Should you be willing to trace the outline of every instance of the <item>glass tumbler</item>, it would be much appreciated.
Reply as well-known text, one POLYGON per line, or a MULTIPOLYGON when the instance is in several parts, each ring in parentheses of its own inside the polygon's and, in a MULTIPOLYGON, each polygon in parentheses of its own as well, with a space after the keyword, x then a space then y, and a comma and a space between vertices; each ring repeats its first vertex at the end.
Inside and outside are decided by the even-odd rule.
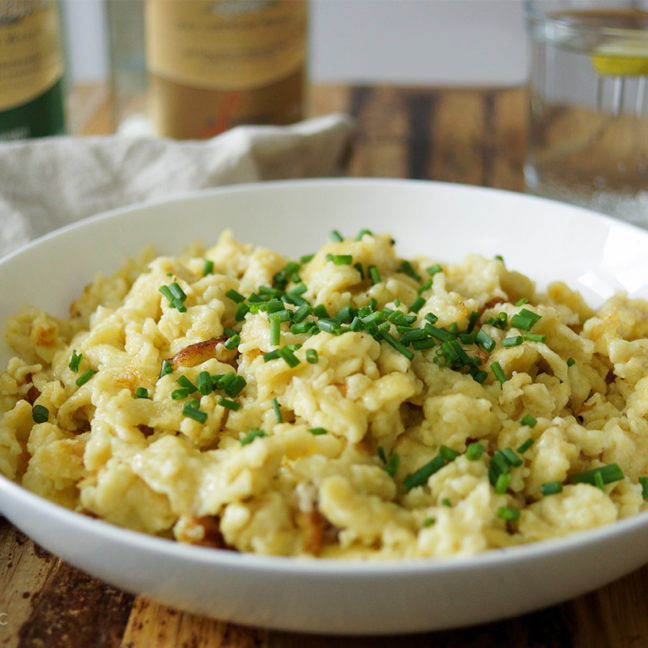
POLYGON ((529 192, 585 206, 648 228, 648 0, 525 0, 526 20, 530 46, 530 70, 529 74, 530 118, 525 175, 526 185, 529 192))

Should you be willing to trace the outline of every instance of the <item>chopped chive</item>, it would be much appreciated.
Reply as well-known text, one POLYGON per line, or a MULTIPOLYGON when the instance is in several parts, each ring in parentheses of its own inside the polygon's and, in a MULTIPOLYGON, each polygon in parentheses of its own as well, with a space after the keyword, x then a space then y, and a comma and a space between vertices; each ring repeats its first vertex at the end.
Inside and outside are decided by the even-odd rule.
POLYGON ((475 366, 470 369, 469 373, 475 381, 481 384, 485 381, 488 376, 487 372, 480 370, 475 366))
POLYGON ((319 427, 315 427, 317 428, 313 428, 309 429, 309 432, 315 436, 327 434, 327 430, 325 428, 319 427))
POLYGON ((642 488, 642 495, 644 499, 648 499, 648 477, 646 476, 639 476, 638 480, 642 488))
POLYGON ((203 276, 206 276, 213 273, 214 265, 214 264, 213 260, 207 259, 206 259, 204 263, 203 272, 203 276))
POLYGON ((300 364, 300 360, 295 356, 293 351, 287 346, 279 349, 279 355, 286 363, 289 367, 293 368, 300 364))
POLYGON ((484 447, 481 443, 477 442, 472 442, 467 446, 465 455, 468 460, 473 461, 480 459, 484 451, 484 447))
POLYGON ((321 330, 335 335, 340 332, 340 323, 337 319, 331 318, 320 318, 317 323, 320 329, 321 330))
POLYGON ((425 464, 404 480, 403 484, 407 491, 408 491, 415 487, 420 486, 425 484, 430 476, 445 466, 445 460, 441 455, 437 455, 431 460, 425 464))
POLYGON ((361 262, 357 262, 353 264, 353 267, 357 270, 360 275, 361 279, 364 280, 365 276, 365 275, 361 262))
POLYGON ((368 268, 368 275, 373 286, 381 282, 382 280, 380 273, 378 269, 375 265, 370 265, 368 268))
POLYGON ((495 340, 488 335, 482 328, 477 333, 475 340, 477 344, 489 352, 495 348, 496 344, 495 340))
POLYGON ((574 365, 575 363, 575 361, 573 357, 569 357, 566 362, 568 367, 570 367, 574 365))
POLYGON ((541 493, 546 496, 560 493, 563 489, 563 484, 559 481, 551 481, 553 482, 548 482, 541 485, 541 493))
POLYGON ((337 254, 335 255, 331 254, 326 254, 326 260, 331 262, 335 265, 350 265, 354 262, 351 254, 337 254))
POLYGON ((246 314, 250 311, 250 307, 244 302, 237 303, 237 308, 235 314, 235 321, 243 321, 246 314))
POLYGON ((199 373, 197 380, 197 386, 198 390, 202 395, 206 395, 210 394, 213 390, 213 385, 210 374, 206 370, 199 373))
POLYGON ((300 264, 304 264, 308 263, 314 258, 315 254, 308 254, 300 257, 300 264))
POLYGON ((240 403, 231 400, 223 397, 218 399, 218 404, 224 407, 224 408, 236 411, 240 408, 240 403))
POLYGON ((524 339, 527 341, 543 343, 546 341, 546 335, 543 334, 527 333, 524 335, 524 339))
POLYGON ((410 360, 412 360, 414 356, 413 352, 408 349, 405 345, 398 341, 392 336, 386 332, 381 332, 381 337, 389 344, 395 349, 410 360))
POLYGON ((241 303, 241 302, 245 301, 245 297, 235 290, 233 289, 228 289, 225 294, 226 297, 237 303, 241 303))
POLYGON ((234 377, 225 384, 223 385, 223 389, 227 395, 233 398, 239 395, 239 394, 246 385, 247 384, 245 378, 242 376, 234 374, 234 377))
POLYGON ((530 330, 533 326, 541 317, 541 316, 527 309, 523 308, 520 312, 512 316, 510 322, 512 327, 515 327, 524 330, 530 330))
POLYGON ((427 324, 425 327, 425 331, 430 335, 438 340, 443 342, 451 339, 452 335, 446 330, 442 328, 427 324))
POLYGON ((275 359, 280 357, 279 350, 280 349, 276 349, 274 350, 266 353, 262 356, 265 362, 275 359))
POLYGON ((490 366, 493 373, 499 382, 502 383, 506 382, 508 379, 501 366, 498 362, 493 362, 490 366))
POLYGON ((340 242, 344 240, 344 239, 340 233, 337 229, 335 229, 330 232, 330 237, 333 241, 338 242, 340 242))
POLYGON ((430 276, 434 276, 435 274, 443 272, 443 270, 440 264, 435 264, 425 269, 430 276))
POLYGON ((175 298, 171 301, 170 305, 173 309, 174 308, 180 312, 186 312, 186 308, 181 300, 177 298, 175 298))
POLYGON ((423 284, 418 288, 417 293, 418 295, 422 295, 423 293, 431 288, 433 284, 433 280, 429 279, 423 284))
POLYGON ((495 493, 500 494, 504 494, 508 489, 512 477, 510 473, 505 474, 500 474, 498 477, 494 487, 495 493))
POLYGON ((517 449, 518 454, 524 454, 534 443, 534 439, 530 438, 529 438, 521 444, 517 449))
POLYGON ((515 304, 515 306, 521 306, 526 304, 530 302, 529 301, 527 298, 520 298, 515 304))
POLYGON ((311 321, 303 321, 291 325, 290 329, 292 333, 297 334, 303 334, 308 333, 313 327, 317 327, 315 323, 311 321))
POLYGON ((516 467, 522 466, 523 462, 517 455, 513 449, 507 446, 502 452, 509 464, 516 467))
POLYGON ((436 523, 436 519, 434 518, 427 518, 423 521, 422 526, 424 527, 428 527, 432 526, 436 523))
POLYGON ((312 311, 312 307, 308 303, 304 303, 297 308, 293 315, 293 323, 300 323, 308 317, 312 311))
POLYGON ((282 423, 283 419, 278 402, 276 397, 272 399, 272 404, 275 416, 275 418, 278 423, 282 423))
POLYGON ((174 297, 170 290, 168 286, 164 285, 163 285, 159 287, 159 291, 169 302, 173 302, 174 298, 174 297))
POLYGON ((240 334, 236 333, 236 334, 230 336, 224 343, 224 347, 229 350, 233 350, 237 348, 240 342, 240 334))
POLYGON ((373 236, 373 234, 370 230, 366 229, 362 229, 358 234, 356 237, 356 241, 361 241, 365 234, 366 235, 373 236))
POLYGON ((169 359, 165 359, 162 363, 159 375, 159 378, 161 378, 165 375, 169 374, 173 372, 173 367, 172 363, 169 359))
POLYGON ((340 309, 335 315, 335 319, 342 323, 347 323, 352 320, 353 314, 353 310, 350 304, 340 309))
POLYGON ((434 325, 438 322, 438 318, 435 314, 430 312, 425 315, 425 320, 427 320, 430 324, 434 325))
POLYGON ((73 350, 71 358, 69 363, 69 367, 73 372, 77 373, 79 369, 80 363, 83 357, 83 355, 79 353, 75 350, 73 350))
POLYGON ((595 472, 594 475, 594 485, 600 489, 604 491, 605 483, 603 479, 602 474, 599 472, 595 472))
POLYGON ((186 402, 186 407, 187 407, 195 409, 199 409, 200 405, 200 400, 197 398, 191 398, 186 402))
POLYGON ((452 508, 452 502, 447 498, 443 498, 441 501, 442 505, 449 508, 452 508))
POLYGON ((277 347, 280 343, 281 331, 280 327, 281 323, 280 319, 276 317, 269 317, 270 329, 270 344, 277 347))
POLYGON ((241 445, 246 445, 253 442, 257 438, 263 437, 267 436, 265 432, 261 429, 254 429, 249 431, 247 435, 240 440, 241 445))
POLYGON ((179 300, 180 302, 184 302, 187 298, 187 296, 182 289, 178 283, 172 282, 168 287, 175 300, 179 300))
POLYGON ((196 407, 194 407, 192 403, 189 402, 184 405, 183 410, 183 415, 196 421, 200 423, 204 423, 208 416, 206 412, 202 411, 196 407))
POLYGON ((396 474, 400 465, 400 457, 397 453, 392 453, 387 460, 384 467, 385 470, 389 476, 394 477, 396 474))
POLYGON ((419 310, 425 305, 426 301, 423 297, 419 296, 418 296, 410 306, 409 309, 410 312, 418 313, 419 310))
POLYGON ((521 424, 532 428, 537 424, 537 420, 530 414, 526 414, 521 420, 521 424))
POLYGON ((449 447, 444 445, 440 445, 439 453, 445 461, 450 462, 454 460, 460 453, 449 447))
POLYGON ((623 472, 617 464, 613 463, 614 464, 609 464, 587 471, 573 475, 571 480, 575 483, 586 483, 599 486, 599 483, 606 484, 612 482, 621 480, 625 477, 623 472))
POLYGON ((507 506, 503 506, 498 508, 496 515, 500 518, 509 521, 515 521, 519 519, 520 515, 520 511, 516 509, 507 506))
POLYGON ((317 304, 313 309, 313 314, 318 318, 330 318, 330 316, 324 304, 317 304))
POLYGON ((143 387, 138 387, 135 394, 135 398, 140 399, 147 399, 149 398, 149 394, 148 389, 147 389, 143 387))
POLYGON ((32 411, 32 418, 35 423, 43 423, 48 421, 49 415, 49 410, 45 406, 37 404, 33 406, 32 411))
POLYGON ((405 331, 401 334, 400 340, 403 344, 407 344, 416 340, 422 340, 427 338, 427 334, 425 330, 420 328, 412 328, 405 331))
POLYGON ((88 382, 93 376, 95 372, 93 369, 87 369, 76 381, 76 385, 80 387, 81 386, 88 382))
POLYGON ((314 349, 307 349, 305 353, 305 355, 306 361, 310 364, 317 364, 318 362, 318 354, 316 350, 314 349))
POLYGON ((192 393, 189 389, 182 387, 184 388, 180 388, 173 390, 171 395, 173 400, 182 400, 188 397, 190 393, 192 393))
POLYGON ((507 337, 502 340, 502 346, 506 348, 513 347, 521 345, 523 341, 523 337, 520 335, 513 336, 507 337))
POLYGON ((494 259, 499 261, 503 263, 504 263, 504 259, 502 255, 497 254, 497 255, 494 256, 494 259))
POLYGON ((403 260, 399 269, 398 272, 402 273, 418 282, 420 282, 422 278, 415 270, 410 261, 406 260, 403 260))
POLYGON ((194 392, 197 391, 197 387, 185 376, 181 375, 176 382, 183 387, 189 390, 189 394, 194 392))

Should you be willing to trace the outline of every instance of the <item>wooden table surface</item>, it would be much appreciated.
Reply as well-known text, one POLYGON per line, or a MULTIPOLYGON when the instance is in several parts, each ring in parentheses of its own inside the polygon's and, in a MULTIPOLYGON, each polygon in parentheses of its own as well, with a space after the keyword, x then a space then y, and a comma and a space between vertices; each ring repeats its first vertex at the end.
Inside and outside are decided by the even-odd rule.
MULTIPOLYGON (((90 577, 38 547, 5 520, 0 517, 0 647, 44 647, 201 648, 205 647, 258 648, 381 647, 418 648, 424 646, 522 648, 577 646, 596 648, 648 647, 648 568, 643 568, 599 590, 560 605, 512 619, 470 628, 401 637, 320 637, 244 627, 184 613, 116 589, 90 577)), ((522 89, 479 88, 473 89, 326 86, 314 88, 312 112, 316 115, 341 110, 356 117, 358 132, 349 167, 350 175, 444 180, 516 190, 523 190, 522 163, 525 148, 526 98, 522 89)), ((72 96, 73 133, 100 134, 110 132, 110 114, 103 88, 81 87, 72 96)))

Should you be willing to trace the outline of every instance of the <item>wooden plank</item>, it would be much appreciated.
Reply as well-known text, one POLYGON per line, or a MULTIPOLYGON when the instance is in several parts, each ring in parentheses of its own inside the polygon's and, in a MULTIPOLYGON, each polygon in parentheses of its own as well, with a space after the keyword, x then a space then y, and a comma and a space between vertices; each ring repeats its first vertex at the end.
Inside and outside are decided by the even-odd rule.
POLYGON ((179 611, 154 602, 139 596, 135 601, 121 644, 122 648, 175 648, 188 645, 192 648, 260 648, 266 645, 266 631, 249 628, 179 611))

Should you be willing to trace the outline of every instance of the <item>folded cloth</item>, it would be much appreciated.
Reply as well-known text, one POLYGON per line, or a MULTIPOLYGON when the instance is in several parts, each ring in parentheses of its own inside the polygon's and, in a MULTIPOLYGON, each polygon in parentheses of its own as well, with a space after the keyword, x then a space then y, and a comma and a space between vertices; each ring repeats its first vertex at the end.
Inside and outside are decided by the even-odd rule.
POLYGON ((0 256, 47 232, 90 215, 133 203, 164 198, 194 190, 228 184, 273 179, 339 176, 343 174, 352 136, 352 120, 344 114, 334 114, 283 127, 263 126, 240 126, 206 141, 180 141, 158 138, 128 138, 122 135, 95 137, 57 137, 0 144, 0 256))

